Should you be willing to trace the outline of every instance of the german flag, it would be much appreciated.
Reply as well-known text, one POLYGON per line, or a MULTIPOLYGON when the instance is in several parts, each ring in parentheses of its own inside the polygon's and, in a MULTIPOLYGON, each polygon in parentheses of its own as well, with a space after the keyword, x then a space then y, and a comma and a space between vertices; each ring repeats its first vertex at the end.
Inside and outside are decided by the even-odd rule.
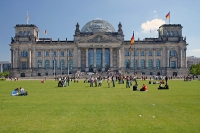
POLYGON ((132 45, 134 42, 134 32, 133 30, 133 34, 130 41, 130 49, 129 47, 130 51, 132 49, 132 45))
POLYGON ((131 42, 131 46, 134 42, 134 31, 131 39, 131 40, 130 44, 131 42))
POLYGON ((170 18, 170 12, 166 15, 166 19, 170 18))

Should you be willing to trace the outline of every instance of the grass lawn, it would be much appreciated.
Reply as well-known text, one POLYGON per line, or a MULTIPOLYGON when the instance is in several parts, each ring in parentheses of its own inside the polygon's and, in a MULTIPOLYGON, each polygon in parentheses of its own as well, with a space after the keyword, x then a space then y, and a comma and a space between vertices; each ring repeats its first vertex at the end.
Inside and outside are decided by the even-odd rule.
POLYGON ((132 88, 125 88, 125 84, 116 84, 116 88, 108 88, 105 80, 102 87, 89 87, 89 83, 83 83, 83 81, 79 81, 79 83, 70 83, 69 87, 57 88, 57 81, 47 80, 44 84, 39 82, 41 80, 21 80, 17 81, 0 81, 0 133, 25 132, 58 133, 62 132, 64 133, 69 132, 71 133, 75 132, 86 133, 90 132, 97 133, 110 133, 114 132, 133 133, 200 133, 200 81, 196 81, 185 82, 181 80, 169 80, 169 90, 158 90, 158 84, 148 84, 148 81, 139 81, 140 88, 143 83, 146 83, 148 88, 148 92, 132 91, 132 88), (28 96, 9 96, 12 90, 21 86, 28 92, 28 96))

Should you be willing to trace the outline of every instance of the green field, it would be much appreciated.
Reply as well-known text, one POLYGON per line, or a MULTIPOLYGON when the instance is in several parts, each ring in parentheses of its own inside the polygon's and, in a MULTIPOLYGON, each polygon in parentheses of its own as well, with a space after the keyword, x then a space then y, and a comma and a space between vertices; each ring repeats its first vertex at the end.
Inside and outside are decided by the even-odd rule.
POLYGON ((116 88, 108 88, 105 80, 102 87, 89 87, 89 83, 83 83, 83 81, 79 81, 79 83, 71 83, 69 87, 57 88, 57 81, 47 80, 46 83, 40 83, 40 80, 21 80, 17 81, 0 81, 0 133, 31 132, 64 133, 68 132, 71 133, 75 132, 86 133, 90 132, 95 133, 110 133, 114 132, 127 133, 147 133, 151 132, 156 133, 200 133, 200 81, 194 80, 196 81, 185 82, 181 80, 170 80, 169 82, 170 90, 157 90, 158 84, 148 84, 148 81, 139 81, 140 88, 143 83, 146 83, 148 88, 148 92, 132 91, 132 89, 125 88, 125 84, 116 84, 116 88), (11 91, 15 88, 22 86, 28 92, 28 96, 10 96, 11 91))

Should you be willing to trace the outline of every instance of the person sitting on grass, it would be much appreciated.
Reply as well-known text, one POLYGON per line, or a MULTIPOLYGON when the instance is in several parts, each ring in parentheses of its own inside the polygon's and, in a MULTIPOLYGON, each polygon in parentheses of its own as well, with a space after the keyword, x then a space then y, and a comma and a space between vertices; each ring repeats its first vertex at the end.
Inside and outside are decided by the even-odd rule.
POLYGON ((162 84, 160 82, 158 89, 163 89, 162 84))
POLYGON ((144 83, 142 87, 140 90, 141 91, 147 91, 147 87, 144 83))
POLYGON ((135 84, 133 87, 133 91, 137 91, 138 90, 137 87, 139 85, 135 84))
POLYGON ((24 88, 20 87, 20 94, 24 95, 22 94, 26 93, 24 92, 24 88))

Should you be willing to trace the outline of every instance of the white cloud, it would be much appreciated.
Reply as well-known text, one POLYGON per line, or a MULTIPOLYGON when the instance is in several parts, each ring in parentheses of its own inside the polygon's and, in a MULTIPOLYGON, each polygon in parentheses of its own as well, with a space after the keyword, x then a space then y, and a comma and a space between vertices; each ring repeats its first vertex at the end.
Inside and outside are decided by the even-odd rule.
POLYGON ((195 49, 193 50, 190 51, 196 52, 200 52, 200 49, 195 49))
POLYGON ((163 24, 165 24, 165 21, 161 19, 153 19, 153 20, 145 22, 146 23, 142 23, 141 27, 144 33, 145 32, 150 32, 151 29, 151 31, 156 30, 163 24))
POLYGON ((154 10, 153 13, 156 13, 156 10, 154 10))

